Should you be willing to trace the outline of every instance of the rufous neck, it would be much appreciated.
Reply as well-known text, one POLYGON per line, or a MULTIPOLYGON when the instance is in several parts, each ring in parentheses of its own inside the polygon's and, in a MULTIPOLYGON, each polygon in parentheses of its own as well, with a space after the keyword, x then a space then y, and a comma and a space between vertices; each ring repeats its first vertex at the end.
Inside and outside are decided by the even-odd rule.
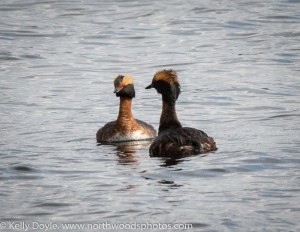
POLYGON ((132 98, 126 97, 120 97, 119 113, 117 121, 128 121, 133 119, 132 108, 132 98))

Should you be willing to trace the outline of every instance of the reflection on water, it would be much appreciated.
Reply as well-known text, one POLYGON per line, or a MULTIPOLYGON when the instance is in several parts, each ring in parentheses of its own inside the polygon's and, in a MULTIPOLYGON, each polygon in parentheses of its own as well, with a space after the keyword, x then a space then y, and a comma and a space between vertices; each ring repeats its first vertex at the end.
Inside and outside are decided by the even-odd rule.
POLYGON ((184 159, 178 159, 168 158, 170 159, 165 159, 163 163, 160 165, 163 167, 173 166, 178 164, 182 162, 183 162, 184 159))
POLYGON ((143 149, 148 149, 150 145, 152 142, 152 140, 143 140, 139 141, 132 141, 120 142, 98 143, 98 146, 102 146, 109 145, 114 147, 116 152, 116 154, 119 158, 119 160, 118 160, 120 164, 129 164, 137 162, 137 159, 135 155, 138 150, 143 149))
POLYGON ((0 159, 0 221, 25 221, 96 223, 106 222, 115 223, 141 222, 160 223, 192 223, 195 231, 263 231, 299 231, 300 193, 299 127, 300 123, 299 96, 300 91, 299 12, 300 2, 291 0, 271 1, 178 1, 114 1, 2 0, 0 4, 0 159), (136 97, 133 102, 133 112, 136 117, 158 128, 161 109, 160 96, 143 88, 148 85, 157 70, 173 68, 178 72, 182 92, 176 106, 178 116, 183 125, 200 129, 214 136, 220 150, 205 156, 194 156, 175 160, 149 157, 149 144, 145 143, 96 145, 95 132, 107 122, 116 119, 118 112, 119 99, 112 95, 111 84, 116 73, 131 74, 135 81, 136 97))

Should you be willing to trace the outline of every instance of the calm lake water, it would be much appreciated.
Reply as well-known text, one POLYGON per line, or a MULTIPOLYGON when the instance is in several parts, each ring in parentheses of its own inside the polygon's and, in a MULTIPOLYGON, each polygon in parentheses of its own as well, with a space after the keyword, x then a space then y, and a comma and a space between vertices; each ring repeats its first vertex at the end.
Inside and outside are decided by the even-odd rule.
MULTIPOLYGON (((194 228, 187 231, 300 231, 300 104, 300 0, 259 1, 198 1, 194 0, 152 1, 41 0, 2 0, 0 4, 0 159, 0 223, 2 231, 25 231, 24 227, 17 228, 15 224, 25 222, 29 224, 29 231, 37 231, 34 222, 41 224, 38 231, 46 231, 41 223, 56 224, 59 228, 52 227, 52 231, 68 231, 62 227, 62 223, 80 223, 84 225, 94 225, 93 229, 75 228, 71 231, 101 231, 97 226, 101 223, 130 223, 132 231, 140 231, 132 225, 140 223, 148 223, 147 231, 159 231, 158 223, 164 226, 162 231, 175 231, 165 225, 192 224, 194 228), (133 112, 136 118, 143 120, 158 128, 161 106, 161 97, 153 90, 145 90, 156 71, 173 67, 178 73, 182 89, 177 105, 178 116, 183 125, 201 129, 215 138, 219 151, 205 156, 194 156, 174 161, 149 157, 147 143, 108 145, 96 145, 95 132, 107 122, 117 118, 119 100, 113 93, 113 78, 118 73, 131 75, 135 78, 136 97, 133 103, 133 112)), ((122 230, 109 228, 105 232, 122 230)))

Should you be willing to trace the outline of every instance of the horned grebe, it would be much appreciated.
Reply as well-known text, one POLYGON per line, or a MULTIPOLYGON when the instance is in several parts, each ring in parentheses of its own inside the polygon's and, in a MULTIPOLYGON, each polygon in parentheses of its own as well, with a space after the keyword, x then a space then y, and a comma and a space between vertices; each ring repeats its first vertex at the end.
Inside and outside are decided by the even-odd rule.
POLYGON ((96 133, 97 142, 119 142, 124 141, 147 140, 152 139, 156 137, 156 132, 154 128, 150 125, 140 120, 134 118, 131 110, 132 104, 132 100, 135 96, 135 91, 132 77, 128 76, 119 75, 114 79, 114 84, 116 96, 121 98, 120 99, 119 114, 117 120, 108 123, 98 130, 97 135, 96 133))
POLYGON ((177 117, 175 107, 176 101, 180 93, 180 85, 178 81, 177 73, 173 70, 163 70, 156 73, 153 78, 152 83, 145 89, 155 88, 158 93, 162 94, 162 110, 158 135, 149 148, 150 156, 165 157, 173 157, 173 158, 204 153, 217 150, 217 148, 213 138, 208 136, 205 132, 194 128, 184 127, 183 128, 177 117))

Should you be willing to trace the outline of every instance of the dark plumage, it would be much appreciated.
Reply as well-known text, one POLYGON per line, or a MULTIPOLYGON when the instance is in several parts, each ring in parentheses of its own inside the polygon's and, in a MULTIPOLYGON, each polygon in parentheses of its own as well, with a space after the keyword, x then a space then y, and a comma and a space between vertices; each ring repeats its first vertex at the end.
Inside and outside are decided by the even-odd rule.
POLYGON ((195 155, 217 150, 217 148, 213 138, 208 136, 205 132, 194 128, 182 127, 182 126, 177 117, 175 108, 176 102, 180 93, 180 86, 176 72, 172 70, 164 70, 156 73, 150 85, 146 87, 146 89, 155 88, 158 93, 162 94, 162 98, 163 104, 158 135, 149 148, 150 156, 165 157, 169 157, 173 158, 184 157, 190 155, 195 155))
POLYGON ((211 151, 216 150, 214 139, 210 137, 204 132, 200 130, 194 128, 184 127, 176 128, 167 129, 159 133, 156 139, 154 140, 149 149, 150 155, 151 156, 176 158, 205 153, 211 151))

